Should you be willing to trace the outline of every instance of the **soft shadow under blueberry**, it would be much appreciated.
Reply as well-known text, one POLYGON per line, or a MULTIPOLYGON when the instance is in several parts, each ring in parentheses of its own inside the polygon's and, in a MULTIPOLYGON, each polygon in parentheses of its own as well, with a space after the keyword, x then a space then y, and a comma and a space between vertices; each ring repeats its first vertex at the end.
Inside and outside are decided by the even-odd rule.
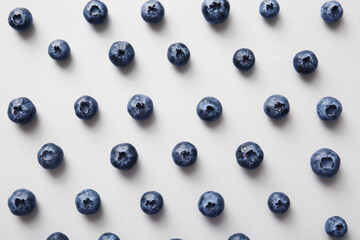
POLYGON ((338 172, 335 176, 328 178, 317 176, 316 176, 321 183, 322 184, 325 186, 331 187, 332 186, 336 184, 336 182, 339 182, 342 174, 341 167, 340 168, 338 172))
POLYGON ((155 31, 158 32, 162 31, 166 26, 166 22, 167 22, 166 18, 164 17, 161 22, 160 22, 156 24, 152 24, 148 23, 148 24, 150 27, 151 28, 155 31))
POLYGON ((289 208, 284 214, 279 214, 273 213, 274 217, 281 221, 284 221, 289 222, 289 221, 292 217, 292 211, 291 204, 289 208))
POLYGON ((23 125, 19 125, 22 130, 27 133, 33 132, 37 127, 39 125, 39 121, 38 114, 36 114, 34 118, 30 123, 23 125))
POLYGON ((254 178, 258 178, 260 176, 264 174, 265 169, 264 162, 262 162, 262 163, 258 168, 254 169, 250 170, 252 169, 247 169, 240 167, 242 171, 244 171, 246 175, 248 175, 250 177, 254 178))
POLYGON ((143 127, 144 128, 148 128, 154 124, 156 118, 155 114, 156 116, 155 112, 154 112, 149 119, 145 120, 135 120, 139 126, 143 127))
POLYGON ((213 24, 207 23, 211 25, 212 29, 219 33, 222 33, 229 29, 229 28, 231 21, 231 14, 230 14, 227 20, 224 22, 216 24, 213 24))
POLYGON ((96 114, 92 119, 88 120, 83 120, 84 124, 89 127, 92 127, 98 123, 100 116, 100 110, 99 108, 96 114))
POLYGON ((18 32, 21 37, 26 40, 30 39, 31 38, 35 35, 36 29, 34 22, 31 27, 28 30, 24 31, 21 32, 21 31, 18 32))
POLYGON ((339 125, 343 124, 343 116, 340 116, 337 120, 331 121, 326 121, 320 120, 325 127, 331 130, 336 130, 334 129, 338 128, 339 125))
POLYGON ((89 215, 85 215, 85 216, 89 221, 93 222, 97 222, 102 220, 104 214, 103 213, 103 203, 100 208, 96 214, 89 215))
POLYGON ((337 21, 338 22, 332 23, 328 23, 324 21, 324 24, 327 25, 327 29, 328 28, 335 31, 336 30, 342 26, 343 25, 343 21, 344 21, 342 18, 337 21))
POLYGON ((344 237, 340 238, 329 237, 330 239, 335 240, 339 239, 344 240, 350 240, 351 238, 350 231, 348 231, 344 237))
POLYGON ((110 23, 110 19, 108 15, 105 20, 102 24, 93 25, 91 24, 94 29, 98 32, 100 33, 106 31, 109 27, 110 23))
POLYGON ((119 175, 128 179, 134 178, 139 173, 140 169, 141 166, 138 165, 141 165, 139 158, 136 163, 133 167, 132 169, 128 170, 124 170, 114 169, 118 171, 119 175))
POLYGON ((66 169, 66 158, 64 158, 62 164, 58 167, 56 169, 50 170, 46 170, 54 177, 58 177, 63 174, 66 169))
POLYGON ((199 163, 198 164, 199 158, 197 158, 196 162, 192 165, 188 167, 177 167, 180 168, 181 172, 188 175, 193 174, 197 171, 199 163))
POLYGON ((281 20, 281 16, 279 13, 275 18, 269 19, 267 19, 263 18, 266 23, 271 26, 274 26, 278 24, 278 22, 282 21, 281 20))
POLYGON ((192 66, 192 61, 190 60, 186 65, 182 66, 174 66, 174 67, 177 71, 178 72, 182 74, 184 74, 190 70, 191 70, 192 66))
POLYGON ((152 221, 157 222, 162 221, 160 220, 164 219, 164 215, 166 214, 166 208, 165 203, 162 209, 158 214, 152 215, 148 215, 149 219, 150 217, 152 221))
POLYGON ((133 60, 128 66, 124 67, 118 67, 118 71, 125 75, 128 75, 132 73, 135 69, 137 65, 137 62, 135 57, 133 60))
POLYGON ((237 69, 239 74, 243 77, 248 78, 249 78, 253 75, 254 75, 255 72, 257 67, 256 66, 256 62, 255 65, 252 67, 253 68, 247 71, 242 71, 237 69))
POLYGON ((222 114, 219 119, 218 119, 214 121, 204 121, 205 125, 210 128, 217 128, 221 126, 222 124, 223 126, 224 118, 224 114, 222 114))
POLYGON ((222 224, 225 220, 227 214, 226 213, 226 209, 225 207, 221 215, 217 217, 213 218, 207 218, 207 219, 210 223, 214 225, 218 225, 222 224))
POLYGON ((314 81, 317 77, 318 78, 319 71, 317 68, 313 73, 309 74, 299 74, 302 79, 309 83, 314 81))
POLYGON ((36 206, 32 213, 28 215, 19 217, 20 218, 22 222, 26 223, 30 223, 30 222, 34 221, 34 220, 39 214, 39 206, 38 201, 36 205, 36 206))
POLYGON ((58 65, 59 66, 62 68, 66 69, 67 67, 68 69, 69 65, 70 67, 73 60, 73 59, 71 52, 67 59, 62 61, 58 61, 54 60, 58 65))
POLYGON ((291 116, 290 112, 286 117, 280 120, 276 120, 276 119, 269 118, 269 121, 271 121, 273 125, 277 126, 278 127, 284 127, 290 120, 291 116))

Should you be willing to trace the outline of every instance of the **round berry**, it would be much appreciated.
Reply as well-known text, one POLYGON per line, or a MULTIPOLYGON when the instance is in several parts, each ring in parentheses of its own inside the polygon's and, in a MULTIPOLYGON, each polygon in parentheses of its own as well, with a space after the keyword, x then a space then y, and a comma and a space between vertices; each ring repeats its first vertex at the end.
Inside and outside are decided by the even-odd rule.
POLYGON ((43 146, 39 150, 37 155, 38 161, 41 166, 46 169, 54 169, 60 166, 63 161, 64 157, 64 154, 62 148, 57 145, 52 143, 48 143, 43 146))
POLYGON ((342 112, 342 105, 336 98, 330 97, 323 97, 318 103, 316 108, 318 117, 322 120, 325 121, 333 121, 339 118, 342 112))
POLYGON ((239 165, 244 168, 252 170, 258 168, 261 164, 264 158, 264 154, 260 146, 257 144, 253 142, 245 142, 238 147, 236 151, 236 159, 239 165))
POLYGON ((10 13, 8 17, 8 22, 10 26, 14 29, 18 31, 24 31, 28 30, 31 26, 33 22, 33 18, 31 13, 28 9, 24 8, 14 8, 10 13))
POLYGON ((215 121, 220 118, 221 115, 223 110, 222 106, 219 100, 213 97, 205 97, 199 102, 197 106, 196 111, 200 119, 206 121, 210 122, 215 121))
POLYGON ((48 53, 51 58, 58 61, 63 61, 67 59, 70 55, 70 48, 69 44, 65 41, 60 39, 57 39, 50 43, 49 47, 48 48, 48 53))
POLYGON ((134 146, 129 143, 123 143, 117 145, 112 149, 110 157, 111 164, 116 168, 122 170, 129 170, 134 167, 136 163, 138 158, 138 154, 134 146))
POLYGON ((34 194, 29 190, 25 189, 19 189, 12 193, 8 200, 8 206, 12 214, 16 215, 17 216, 22 216, 29 215, 35 209, 36 205, 36 198, 34 194))
POLYGON ((149 215, 153 215, 157 214, 162 210, 164 203, 163 198, 160 193, 159 193, 155 191, 150 191, 143 194, 140 200, 140 206, 143 212, 149 215))
POLYGON ((30 123, 34 118, 36 114, 36 109, 35 105, 31 102, 31 100, 25 97, 21 97, 15 99, 10 102, 8 107, 8 111, 7 113, 10 120, 15 123, 23 125, 30 123))

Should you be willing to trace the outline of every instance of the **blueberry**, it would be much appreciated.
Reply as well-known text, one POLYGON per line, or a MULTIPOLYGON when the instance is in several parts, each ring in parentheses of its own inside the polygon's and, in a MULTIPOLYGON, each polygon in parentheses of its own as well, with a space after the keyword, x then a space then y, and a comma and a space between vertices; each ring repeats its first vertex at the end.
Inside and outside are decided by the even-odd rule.
POLYGON ((25 97, 21 97, 15 99, 11 101, 8 107, 8 115, 9 119, 15 123, 23 125, 30 123, 34 118, 36 114, 36 109, 35 105, 31 102, 31 100, 25 97))
POLYGON ((172 157, 175 164, 181 167, 188 167, 192 165, 196 162, 197 156, 197 151, 196 147, 192 144, 188 142, 180 142, 173 148, 172 153, 172 157))
POLYGON ((100 236, 98 240, 120 240, 120 239, 116 234, 108 232, 109 233, 105 233, 100 236))
POLYGON ((115 66, 120 67, 124 67, 130 64, 133 60, 135 56, 135 52, 133 46, 129 43, 125 41, 118 41, 113 43, 109 51, 108 56, 110 60, 115 66))
POLYGON ((273 18, 277 16, 280 10, 280 6, 278 2, 275 0, 265 0, 263 1, 262 1, 259 7, 259 11, 261 16, 267 19, 269 19, 273 18))
POLYGON ((233 57, 233 63, 235 67, 242 71, 248 71, 254 66, 255 62, 255 56, 253 52, 249 49, 245 48, 243 48, 236 51, 233 57))
POLYGON ((91 24, 98 25, 98 24, 102 24, 105 20, 108 14, 108 10, 106 5, 102 2, 98 0, 90 0, 86 5, 83 10, 83 15, 86 20, 87 21, 91 24))
POLYGON ((48 48, 48 53, 51 58, 58 61, 63 61, 67 59, 70 55, 70 47, 66 41, 59 39, 58 39, 51 42, 48 48))
POLYGON ((345 236, 348 230, 348 227, 344 219, 338 216, 335 216, 328 218, 325 224, 325 230, 328 235, 332 237, 339 238, 345 236))
POLYGON ((14 8, 10 13, 8 17, 8 22, 10 26, 14 29, 18 31, 24 31, 30 28, 33 22, 33 18, 31 13, 28 9, 24 8, 14 8))
POLYGON ((236 233, 232 235, 227 239, 230 240, 251 240, 244 234, 240 233, 236 233))
POLYGON ((288 101, 287 98, 281 95, 272 95, 265 101, 264 106, 264 111, 268 117, 273 118, 271 119, 279 120, 285 118, 288 114, 290 110, 290 106, 288 101))
POLYGON ((315 54, 307 49, 296 54, 294 58, 293 59, 293 65, 296 71, 301 74, 309 74, 315 71, 318 65, 318 60, 315 54))
POLYGON ((331 121, 335 120, 339 118, 342 112, 342 106, 340 102, 335 98, 331 97, 324 97, 318 102, 317 107, 317 114, 320 119, 326 121, 331 121))
POLYGON ((342 17, 343 13, 343 9, 340 3, 336 1, 329 1, 325 3, 324 3, 321 8, 321 16, 325 22, 330 23, 334 23, 336 22, 342 17))
POLYGON ((217 217, 218 216, 223 212, 225 205, 224 199, 219 193, 212 191, 207 191, 200 196, 198 203, 198 208, 201 213, 205 216, 211 218, 217 217))
POLYGON ((143 194, 140 201, 140 206, 143 212, 150 215, 154 215, 158 213, 162 210, 164 203, 163 198, 160 193, 159 193, 155 191, 150 191, 143 194))
POLYGON ((310 162, 312 170, 315 174, 321 177, 329 178, 335 176, 337 173, 339 169, 341 161, 340 158, 337 153, 330 149, 326 148, 322 148, 315 152, 311 157, 310 162))
POLYGON ((133 119, 138 120, 145 120, 151 117, 152 114, 154 110, 154 108, 152 100, 148 96, 140 94, 137 94, 132 97, 129 101, 127 107, 128 112, 133 119))
POLYGON ((189 61, 190 57, 190 52, 186 45, 185 45, 182 43, 175 43, 171 45, 170 45, 168 49, 167 56, 169 62, 176 66, 184 66, 189 61))
POLYGON ((290 206, 290 200, 287 195, 281 192, 273 192, 269 197, 267 203, 270 210, 274 213, 279 214, 283 214, 287 211, 290 206))
POLYGON ((258 168, 261 164, 263 160, 264 156, 264 154, 260 146, 257 144, 253 142, 247 142, 242 144, 237 148, 236 153, 236 159, 239 165, 244 168, 249 169, 254 169, 258 168))
POLYGON ((198 104, 196 110, 197 113, 200 118, 201 119, 205 121, 209 121, 209 122, 217 120, 221 115, 222 113, 222 106, 219 100, 213 97, 204 97, 198 104))
POLYGON ((228 1, 226 0, 204 0, 201 7, 203 16, 206 20, 207 21, 212 24, 222 23, 223 22, 228 18, 230 10, 230 5, 228 1))
POLYGON ((110 157, 111 164, 116 168, 120 169, 121 170, 128 170, 132 168, 136 163, 138 158, 138 154, 134 146, 129 143, 121 143, 123 144, 119 144, 112 148, 111 154, 110 157))
POLYGON ((14 215, 19 216, 24 216, 29 214, 33 211, 36 206, 36 198, 34 194, 30 191, 26 189, 18 189, 9 197, 8 202, 8 206, 10 210, 14 215))
POLYGON ((46 239, 49 240, 69 240, 69 238, 64 234, 60 232, 56 232, 52 234, 46 239))
POLYGON ((37 155, 38 161, 41 166, 46 169, 54 169, 60 166, 63 161, 64 157, 63 149, 55 144, 51 143, 48 143, 43 146, 39 150, 37 155))
POLYGON ((165 13, 165 10, 163 6, 160 1, 154 0, 149 0, 144 3, 141 8, 141 15, 144 21, 151 24, 156 24, 160 22, 163 18, 165 13))
POLYGON ((91 189, 86 189, 77 194, 77 195, 75 199, 75 202, 77 210, 81 213, 87 215, 94 214, 100 209, 101 205, 101 200, 99 194, 95 191, 91 189))
POLYGON ((78 98, 74 104, 74 106, 75 114, 76 114, 78 118, 85 120, 89 120, 93 118, 96 114, 98 110, 98 104, 96 100, 89 96, 85 95, 79 98, 78 98))

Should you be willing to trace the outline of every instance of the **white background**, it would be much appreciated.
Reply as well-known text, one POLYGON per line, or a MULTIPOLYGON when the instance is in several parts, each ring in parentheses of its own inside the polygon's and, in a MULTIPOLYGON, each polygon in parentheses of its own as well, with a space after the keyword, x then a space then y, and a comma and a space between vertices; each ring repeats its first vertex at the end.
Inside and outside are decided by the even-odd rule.
POLYGON ((340 23, 329 26, 319 17, 322 0, 280 1, 281 11, 274 21, 266 21, 258 14, 259 0, 231 0, 230 18, 223 24, 212 26, 205 21, 200 10, 202 0, 162 1, 166 11, 164 21, 156 26, 147 25, 139 15, 143 1, 123 0, 106 0, 110 19, 102 26, 94 27, 85 21, 81 12, 87 1, 80 0, 2 1, 0 11, 0 64, 1 68, 0 113, 0 230, 2 239, 46 239, 52 232, 62 231, 71 239, 97 239, 105 231, 115 232, 123 240, 167 240, 176 236, 185 240, 226 239, 235 232, 243 232, 253 240, 258 239, 280 240, 329 239, 323 228, 327 218, 334 215, 342 216, 350 227, 346 239, 360 239, 359 171, 360 87, 358 74, 360 62, 359 53, 360 26, 359 3, 355 0, 343 0, 344 15, 340 23), (311 172, 309 160, 312 154, 321 147, 331 148, 340 155, 342 163, 337 176, 328 180, 321 179, 311 172), (6 113, 10 100, 23 96, 30 98, 37 107, 37 117, 30 125, 22 127, 10 122, 6 113), (27 188, 34 192, 38 201, 36 211, 28 217, 13 217, 7 206, 7 199, 17 188, 27 188), (245 141, 257 141, 266 155, 259 170, 250 171, 240 168, 235 159, 235 149, 245 141), (131 142, 139 153, 138 165, 130 172, 122 172, 112 167, 109 157, 112 147, 122 142, 131 142), (136 122, 128 114, 126 108, 128 100, 138 92, 152 97, 155 107, 153 118, 143 123, 136 122), (197 208, 199 195, 208 190, 218 191, 225 199, 225 211, 220 217, 210 220, 201 215, 197 208), (113 66, 107 56, 111 43, 123 39, 133 44, 136 54, 135 61, 130 67, 120 70, 113 66), (52 141, 64 149, 65 163, 56 171, 47 171, 38 164, 36 155, 41 146, 52 141), (74 200, 77 193, 86 188, 92 188, 102 196, 102 208, 97 215, 89 217, 79 214, 75 207, 74 200), (192 142, 198 149, 198 162, 190 169, 180 169, 171 160, 171 149, 183 139, 192 142), (285 95, 289 99, 291 110, 287 118, 279 122, 272 121, 263 113, 263 104, 267 97, 276 93, 285 95), (197 117, 195 107, 204 96, 214 96, 222 102, 224 111, 221 119, 213 124, 206 124, 197 117), (343 113, 337 122, 326 124, 318 119, 315 108, 318 100, 326 96, 335 96, 343 105, 343 113), (303 78, 293 70, 292 57, 304 48, 314 51, 319 59, 319 66, 315 73, 303 78), (76 118, 73 108, 74 100, 85 94, 92 96, 99 102, 99 115, 89 123, 76 118), (33 14, 34 26, 27 33, 17 33, 7 23, 8 14, 14 7, 28 7, 33 14), (160 215, 153 217, 145 215, 139 207, 140 195, 149 190, 157 190, 164 196, 165 206, 160 215), (168 62, 166 55, 168 46, 175 42, 184 42, 191 50, 191 60, 185 68, 177 69, 168 62), (291 208, 285 216, 277 217, 267 209, 267 198, 274 191, 283 191, 291 198, 291 208), (233 52, 244 47, 252 49, 256 57, 255 69, 248 73, 241 73, 232 64, 233 52), (60 65, 48 56, 47 49, 50 42, 58 38, 66 40, 71 48, 71 59, 60 65))

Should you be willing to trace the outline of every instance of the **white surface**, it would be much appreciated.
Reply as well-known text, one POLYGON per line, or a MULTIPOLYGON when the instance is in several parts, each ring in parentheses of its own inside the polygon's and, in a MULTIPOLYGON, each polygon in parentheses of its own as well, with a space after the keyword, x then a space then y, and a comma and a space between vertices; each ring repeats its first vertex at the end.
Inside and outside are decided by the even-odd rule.
POLYGON ((347 239, 360 239, 359 171, 360 165, 358 150, 360 129, 359 120, 360 83, 358 78, 360 26, 359 3, 355 0, 343 0, 344 18, 334 27, 330 27, 319 17, 322 0, 282 1, 280 14, 275 21, 267 22, 257 13, 260 0, 232 0, 230 16, 226 23, 212 26, 205 21, 200 10, 202 0, 162 1, 166 9, 164 22, 154 28, 145 23, 140 16, 141 1, 124 0, 120 1, 108 0, 109 20, 104 27, 93 27, 82 17, 82 10, 87 1, 39 1, 14 0, 2 2, 0 10, 0 54, 1 78, 0 99, 0 143, 1 149, 0 172, 0 230, 2 239, 45 239, 51 232, 62 231, 71 239, 97 239, 103 232, 110 231, 118 234, 122 240, 166 240, 177 237, 187 240, 226 239, 235 232, 243 232, 253 240, 258 239, 278 240, 329 239, 324 232, 324 224, 327 218, 338 214, 347 221, 349 228, 347 239), (311 170, 309 162, 310 156, 321 147, 331 148, 340 155, 342 162, 338 176, 328 181, 319 179, 311 170), (38 117, 30 126, 21 127, 12 123, 6 115, 7 105, 13 98, 25 96, 31 99, 37 107, 38 117), (36 194, 38 204, 35 214, 22 218, 13 216, 7 208, 7 198, 17 188, 28 188, 36 194), (111 167, 109 157, 112 146, 123 142, 130 142, 137 148, 139 155, 138 165, 127 174, 111 167), (235 149, 245 141, 256 141, 266 154, 263 164, 258 170, 251 172, 240 168, 235 159, 235 149), (199 195, 208 190, 218 191, 224 196, 226 207, 222 216, 214 220, 205 219, 196 208, 199 195), (151 120, 142 124, 133 120, 126 111, 127 101, 136 93, 146 94, 153 99, 155 106, 154 116, 151 120), (136 50, 135 64, 124 70, 119 70, 108 61, 107 53, 112 43, 119 40, 129 41, 136 50), (44 170, 38 163, 36 156, 38 149, 47 142, 53 142, 62 147, 65 153, 65 164, 54 172, 44 170), (84 188, 93 188, 102 196, 102 208, 98 215, 87 217, 78 213, 73 202, 76 194, 84 188), (171 159, 171 149, 181 140, 191 141, 197 148, 199 153, 197 164, 188 170, 179 169, 171 159), (286 120, 274 123, 263 113, 263 103, 267 97, 276 93, 283 94, 290 100, 291 110, 286 120), (214 96, 222 102, 224 110, 222 119, 213 124, 204 124, 194 112, 198 101, 205 96, 214 96), (335 96, 343 105, 343 114, 338 122, 326 125, 318 119, 315 109, 317 101, 325 96, 335 96), (303 79, 292 67, 292 56, 304 49, 314 50, 319 60, 317 72, 303 79), (84 93, 93 96, 99 102, 99 115, 96 120, 86 123, 75 117, 73 102, 84 93), (21 34, 11 29, 6 21, 10 11, 17 6, 27 7, 34 16, 34 28, 27 33, 21 34), (163 212, 157 217, 146 216, 140 209, 139 200, 143 192, 156 189, 164 196, 165 204, 163 212), (190 64, 179 71, 169 63, 166 57, 167 47, 173 42, 183 42, 189 47, 191 54, 190 64), (256 68, 248 74, 241 74, 232 64, 233 53, 242 46, 252 49, 256 56, 256 68), (57 38, 65 39, 71 45, 71 61, 61 65, 53 61, 47 54, 48 43, 57 38), (283 217, 276 217, 268 209, 266 202, 272 191, 283 191, 291 198, 290 212, 283 217))

